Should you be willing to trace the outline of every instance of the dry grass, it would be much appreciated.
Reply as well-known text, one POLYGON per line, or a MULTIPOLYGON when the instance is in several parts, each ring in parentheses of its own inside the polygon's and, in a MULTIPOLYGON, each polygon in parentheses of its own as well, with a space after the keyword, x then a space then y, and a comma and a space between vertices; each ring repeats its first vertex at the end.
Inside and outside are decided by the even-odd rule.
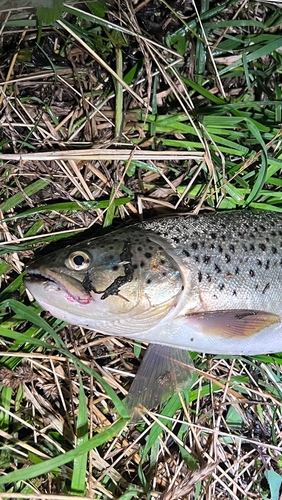
POLYGON ((2 15, 0 74, 1 132, 0 222, 1 318, 0 419, 1 455, 0 498, 37 498, 41 499, 92 498, 129 500, 133 498, 173 499, 278 499, 282 464, 281 377, 282 354, 233 359, 195 354, 196 369, 190 395, 175 395, 156 412, 150 413, 134 427, 127 421, 123 402, 137 369, 142 345, 69 326, 44 314, 47 323, 38 320, 41 309, 28 298, 22 283, 24 267, 33 258, 34 252, 51 240, 52 246, 64 245, 65 236, 98 234, 102 226, 117 225, 163 213, 251 207, 281 211, 281 40, 281 12, 276 4, 236 2, 225 3, 152 0, 132 1, 104 3, 82 4, 66 5, 59 21, 38 31, 33 11, 6 10, 2 15))

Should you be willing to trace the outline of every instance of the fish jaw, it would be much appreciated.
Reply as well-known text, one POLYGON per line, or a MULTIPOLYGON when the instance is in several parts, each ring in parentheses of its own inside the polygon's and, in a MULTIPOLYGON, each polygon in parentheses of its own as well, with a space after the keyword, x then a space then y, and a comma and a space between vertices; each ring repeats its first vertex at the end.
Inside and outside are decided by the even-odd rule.
MULTIPOLYGON (((41 306, 43 310, 47 311, 50 315, 72 325, 76 325, 83 326, 87 327, 88 326, 83 324, 86 322, 84 310, 85 310, 85 304, 82 305, 82 309, 81 318, 78 318, 78 314, 74 315, 72 312, 72 300, 69 300, 69 297, 66 297, 66 301, 67 303, 65 308, 59 308, 54 305, 55 304, 50 302, 46 296, 46 298, 42 297, 37 293, 37 303, 41 306)), ((33 288, 30 286, 30 290, 32 294, 33 288)), ((58 293, 57 291, 52 293, 58 293)))
POLYGON ((105 333, 109 333, 103 326, 105 322, 100 319, 106 316, 106 312, 103 307, 103 301, 100 301, 100 297, 92 292, 90 295, 85 291, 79 281, 60 274, 50 272, 42 269, 34 271, 29 270, 25 282, 26 287, 36 300, 41 307, 54 317, 73 325, 96 329, 101 325, 101 331, 105 333), (97 319, 93 320, 93 310, 94 315, 97 319))
POLYGON ((174 311, 172 300, 151 309, 149 302, 144 296, 139 305, 122 314, 115 311, 113 303, 124 301, 124 297, 115 295, 104 300, 101 295, 90 290, 90 295, 85 291, 81 281, 56 270, 54 272, 48 268, 37 266, 33 268, 29 268, 25 282, 26 287, 41 307, 55 317, 70 324, 96 330, 106 335, 113 334, 130 338, 135 335, 137 335, 144 330, 144 322, 152 327, 158 324, 164 316, 169 315, 174 311))
POLYGON ((37 297, 39 302, 44 302, 47 297, 51 298, 51 294, 56 293, 56 298, 65 299, 71 302, 76 302, 83 305, 88 305, 94 299, 83 287, 80 281, 72 277, 61 274, 55 273, 50 270, 42 268, 37 269, 28 269, 27 276, 25 280, 25 285, 32 295, 37 297))

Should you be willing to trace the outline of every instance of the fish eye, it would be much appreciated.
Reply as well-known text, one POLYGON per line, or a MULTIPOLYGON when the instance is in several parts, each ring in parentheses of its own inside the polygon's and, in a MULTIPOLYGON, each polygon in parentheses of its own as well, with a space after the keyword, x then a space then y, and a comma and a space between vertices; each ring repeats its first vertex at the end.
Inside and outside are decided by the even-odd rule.
POLYGON ((88 268, 90 264, 90 256, 86 253, 82 251, 76 251, 71 254, 70 255, 66 261, 66 266, 72 269, 79 270, 83 270, 88 268))

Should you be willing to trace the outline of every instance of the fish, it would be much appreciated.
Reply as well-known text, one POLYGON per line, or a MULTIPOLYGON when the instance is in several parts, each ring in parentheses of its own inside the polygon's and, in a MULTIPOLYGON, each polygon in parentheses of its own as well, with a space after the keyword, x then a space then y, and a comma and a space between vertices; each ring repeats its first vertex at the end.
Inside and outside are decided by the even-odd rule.
POLYGON ((43 309, 61 320, 109 335, 119 336, 150 344, 127 397, 127 406, 131 415, 154 407, 169 394, 183 390, 193 379, 193 363, 189 352, 201 352, 219 355, 256 355, 282 351, 282 213, 246 210, 244 211, 208 212, 197 215, 178 215, 148 220, 61 249, 33 262, 27 269, 26 287, 43 309))

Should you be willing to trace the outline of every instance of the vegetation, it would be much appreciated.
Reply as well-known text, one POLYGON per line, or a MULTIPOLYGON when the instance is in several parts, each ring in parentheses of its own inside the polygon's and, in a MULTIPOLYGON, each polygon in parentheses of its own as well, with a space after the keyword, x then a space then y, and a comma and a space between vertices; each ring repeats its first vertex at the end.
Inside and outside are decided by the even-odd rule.
POLYGON ((1 16, 0 173, 0 244, 1 306, 0 423, 1 451, 0 498, 56 498, 135 499, 278 499, 282 480, 281 415, 282 354, 247 357, 218 357, 201 354, 192 355, 197 369, 189 394, 175 395, 136 425, 131 425, 123 402, 146 346, 70 326, 45 314, 26 292, 23 283, 25 266, 48 241, 53 249, 66 244, 66 237, 98 234, 103 226, 119 227, 127 221, 164 213, 251 208, 282 212, 281 87, 282 57, 281 25, 282 13, 280 4, 238 1, 139 0, 99 0, 68 4, 30 3, 26 9, 3 2, 1 16))

